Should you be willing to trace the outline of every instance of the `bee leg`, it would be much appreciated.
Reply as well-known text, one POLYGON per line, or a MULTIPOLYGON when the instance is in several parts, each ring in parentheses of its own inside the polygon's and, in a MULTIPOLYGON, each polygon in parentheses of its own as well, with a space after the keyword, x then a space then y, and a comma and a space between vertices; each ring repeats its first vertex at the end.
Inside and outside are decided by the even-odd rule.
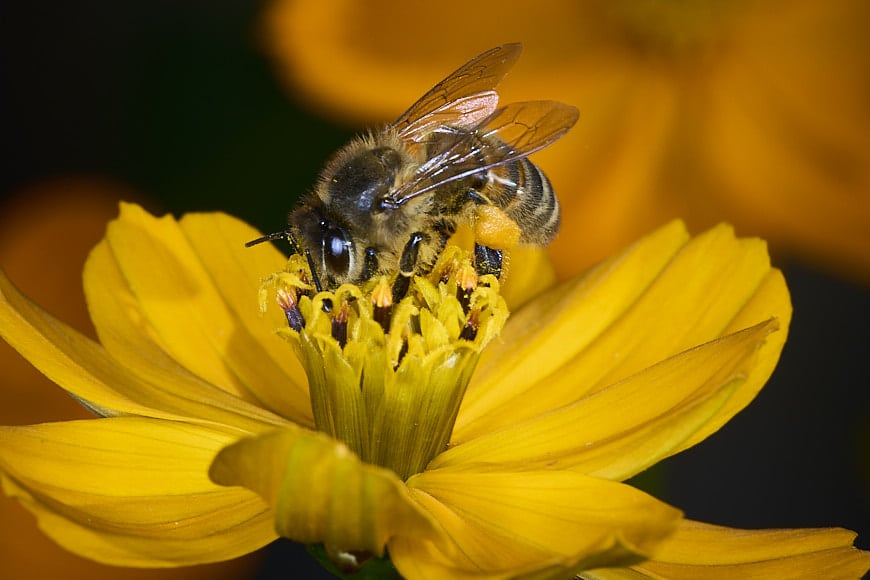
POLYGON ((420 245, 426 236, 420 232, 415 232, 410 237, 403 250, 399 263, 399 273, 393 285, 392 292, 394 304, 398 303, 407 293, 418 260, 420 245))
POLYGON ((365 252, 362 276, 363 280, 369 280, 379 271, 379 264, 376 249, 371 247, 367 247, 365 252))
POLYGON ((503 252, 477 243, 475 243, 474 253, 475 255, 475 265, 478 275, 492 274, 499 279, 502 271, 503 256, 503 252))

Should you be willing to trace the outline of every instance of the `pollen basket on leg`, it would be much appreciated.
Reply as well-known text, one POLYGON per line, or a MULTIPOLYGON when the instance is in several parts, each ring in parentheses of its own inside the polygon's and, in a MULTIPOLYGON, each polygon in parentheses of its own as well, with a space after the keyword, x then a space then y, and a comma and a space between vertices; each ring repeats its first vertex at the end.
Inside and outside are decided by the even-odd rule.
POLYGON ((396 276, 380 276, 357 285, 345 284, 333 290, 317 292, 311 283, 312 277, 303 258, 292 256, 286 269, 264 279, 260 294, 261 306, 274 299, 287 316, 288 326, 277 333, 291 344, 306 368, 316 428, 347 443, 363 460, 393 469, 404 479, 422 470, 433 457, 446 448, 465 389, 483 347, 498 334, 509 315, 495 276, 478 276, 468 252, 451 245, 444 250, 428 275, 412 277, 406 294, 396 303, 393 291, 396 276))

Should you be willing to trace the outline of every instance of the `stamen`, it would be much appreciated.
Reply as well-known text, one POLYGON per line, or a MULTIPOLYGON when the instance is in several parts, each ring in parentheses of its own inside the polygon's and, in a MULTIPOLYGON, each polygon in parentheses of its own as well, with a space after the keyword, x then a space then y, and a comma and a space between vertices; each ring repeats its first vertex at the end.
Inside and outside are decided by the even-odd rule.
POLYGON ((479 310, 473 309, 469 314, 465 325, 460 333, 459 338, 465 340, 472 341, 476 338, 479 325, 479 310))
POLYGON ((456 277, 456 296, 461 305, 464 312, 468 314, 470 306, 470 301, 473 290, 477 287, 478 279, 476 270, 469 264, 465 264, 460 267, 456 277))
POLYGON ((284 288, 278 288, 276 291, 276 301, 284 312, 290 327, 297 332, 301 331, 305 326, 305 321, 298 307, 298 303, 296 299, 295 293, 284 288))
POLYGON ((349 312, 348 301, 342 301, 341 306, 332 321, 332 335, 338 342, 343 349, 347 343, 347 336, 349 312))
POLYGON ((380 325, 383 329, 385 333, 388 333, 390 328, 390 317, 392 309, 393 299, 392 290, 385 276, 381 277, 372 291, 371 298, 373 305, 373 317, 380 325))
POLYGON ((447 284, 453 272, 452 265, 448 263, 442 267, 440 271, 439 282, 442 284, 447 284))
POLYGON ((393 367, 395 371, 398 368, 406 354, 408 353, 409 347, 407 339, 403 340, 403 341, 395 363, 393 367))
POLYGON ((317 292, 305 255, 291 255, 286 268, 263 279, 259 293, 261 307, 275 299, 285 313, 289 326, 278 330, 279 336, 293 344, 307 371, 312 412, 316 428, 346 443, 363 460, 392 470, 403 480, 423 470, 433 457, 446 448, 466 387, 483 348, 500 333, 508 314, 495 277, 478 273, 468 252, 449 244, 427 273, 395 272, 363 282, 317 292), (324 303, 332 304, 331 311, 325 312, 324 303))

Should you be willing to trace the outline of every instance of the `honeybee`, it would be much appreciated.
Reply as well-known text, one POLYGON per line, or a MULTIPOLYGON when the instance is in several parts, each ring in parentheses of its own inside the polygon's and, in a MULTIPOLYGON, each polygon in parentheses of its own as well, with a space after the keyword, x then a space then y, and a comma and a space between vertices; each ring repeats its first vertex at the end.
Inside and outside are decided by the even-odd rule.
POLYGON ((399 274, 394 293, 402 296, 412 275, 428 272, 459 224, 469 224, 475 232, 475 266, 479 273, 501 275, 503 252, 518 244, 546 245, 555 237, 560 221, 559 203, 545 174, 526 157, 555 142, 577 122, 577 108, 553 101, 517 102, 498 107, 499 95, 494 89, 518 59, 522 49, 520 44, 505 44, 478 55, 436 85, 389 126, 357 138, 345 146, 326 165, 314 190, 303 197, 300 206, 289 214, 289 228, 252 241, 248 245, 284 238, 290 241, 293 251, 306 253, 317 290, 335 288, 343 283, 359 283, 379 274, 399 274))

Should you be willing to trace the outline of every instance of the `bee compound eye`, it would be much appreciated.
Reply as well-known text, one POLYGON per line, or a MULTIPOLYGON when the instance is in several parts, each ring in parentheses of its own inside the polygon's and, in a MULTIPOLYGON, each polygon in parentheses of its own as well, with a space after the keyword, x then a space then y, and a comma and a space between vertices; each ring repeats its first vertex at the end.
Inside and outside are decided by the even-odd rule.
POLYGON ((344 231, 338 228, 331 228, 325 234, 323 240, 323 251, 324 265, 326 269, 335 274, 345 275, 349 273, 352 263, 352 244, 348 239, 344 231))

